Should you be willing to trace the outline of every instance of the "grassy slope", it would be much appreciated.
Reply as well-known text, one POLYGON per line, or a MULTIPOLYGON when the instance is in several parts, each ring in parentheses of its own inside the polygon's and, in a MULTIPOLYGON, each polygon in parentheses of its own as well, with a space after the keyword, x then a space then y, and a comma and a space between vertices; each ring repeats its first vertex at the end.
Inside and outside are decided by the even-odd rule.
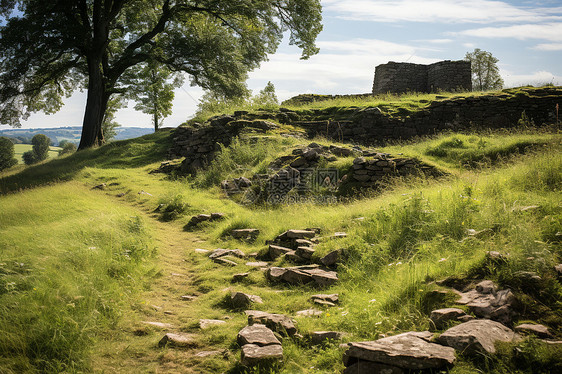
MULTIPOLYGON (((320 227, 325 234, 346 230, 349 238, 323 242, 317 249, 319 256, 341 246, 350 249, 351 257, 339 270, 340 283, 325 291, 340 293, 341 306, 327 310, 321 318, 298 318, 298 331, 335 330, 347 332, 346 341, 364 340, 412 329, 427 329, 430 309, 451 304, 431 298, 432 279, 477 272, 525 295, 513 273, 517 270, 532 270, 542 274, 541 294, 524 297, 529 306, 542 308, 541 313, 524 317, 546 323, 558 334, 562 333, 561 289, 553 279, 552 265, 562 260, 560 237, 562 214, 559 202, 562 171, 559 134, 532 133, 477 136, 478 140, 456 134, 384 150, 423 158, 451 172, 449 179, 399 182, 382 195, 329 206, 306 204, 284 207, 251 207, 234 204, 213 187, 222 178, 261 171, 274 153, 285 154, 299 141, 265 140, 256 144, 235 143, 210 169, 195 180, 168 180, 161 175, 148 173, 164 155, 166 137, 161 133, 46 162, 0 180, 2 210, 0 216, 0 305, 7 310, 0 314, 0 372, 91 370, 110 372, 240 372, 235 334, 247 323, 244 314, 226 307, 223 300, 233 289, 261 296, 265 303, 255 308, 293 315, 296 311, 313 307, 307 299, 318 290, 268 284, 261 272, 241 264, 234 268, 221 267, 194 252, 194 248, 240 248, 247 253, 265 249, 263 242, 290 228, 320 227), (156 348, 163 331, 141 324, 144 320, 172 323, 175 331, 192 332, 199 347, 189 350, 156 348), (188 232, 181 230, 192 214, 226 212, 227 220, 188 232), (262 232, 255 245, 232 241, 223 235, 235 227, 256 227, 262 232), (163 223, 153 211, 160 203, 185 208, 177 220, 163 223), (482 261, 488 249, 512 254, 506 267, 487 267, 482 261), (227 325, 201 332, 197 327, 198 318, 222 318, 228 315, 227 325), (195 351, 226 349, 224 357, 195 358, 195 351), (494 229, 490 236, 467 238, 466 229, 494 229), (242 284, 232 284, 231 275, 248 270, 252 275, 242 284), (509 158, 509 154, 533 143, 532 154, 509 158), (196 302, 183 302, 178 297, 185 294, 199 295, 196 302), (496 163, 496 168, 472 169, 461 165, 484 166, 496 163), (109 185, 105 191, 88 189, 102 182, 109 185), (523 211, 519 208, 533 205, 540 208, 523 211), (32 189, 12 194, 21 187, 32 189), (150 257, 157 246, 158 257, 150 257)), ((507 347, 497 357, 477 362, 462 358, 452 372, 548 372, 560 352, 547 351, 532 340, 523 343, 524 363, 507 347)), ((336 343, 317 348, 284 341, 285 364, 277 370, 286 373, 340 372, 342 351, 336 343)))

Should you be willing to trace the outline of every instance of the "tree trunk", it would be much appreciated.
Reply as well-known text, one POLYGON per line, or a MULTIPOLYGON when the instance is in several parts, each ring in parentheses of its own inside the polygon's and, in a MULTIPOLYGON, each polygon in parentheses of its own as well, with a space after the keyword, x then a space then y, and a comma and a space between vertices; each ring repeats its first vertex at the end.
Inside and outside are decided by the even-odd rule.
POLYGON ((153 115, 153 119, 155 132, 157 132, 159 127, 158 116, 157 112, 155 111, 153 115))
POLYGON ((90 147, 102 145, 103 143, 102 123, 107 105, 108 96, 105 90, 101 67, 101 58, 99 59, 89 59, 88 64, 88 73, 89 71, 87 101, 83 123, 81 139, 78 150, 82 150, 90 147))

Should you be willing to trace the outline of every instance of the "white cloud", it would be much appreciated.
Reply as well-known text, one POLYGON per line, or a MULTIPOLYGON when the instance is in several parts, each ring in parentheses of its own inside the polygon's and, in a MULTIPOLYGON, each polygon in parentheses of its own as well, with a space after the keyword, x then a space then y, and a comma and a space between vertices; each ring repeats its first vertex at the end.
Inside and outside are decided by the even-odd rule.
POLYGON ((476 44, 474 43, 463 43, 463 46, 467 48, 475 48, 476 46, 476 44))
POLYGON ((514 87, 526 85, 541 85, 549 83, 556 85, 562 85, 562 77, 547 71, 538 71, 531 74, 513 74, 507 70, 501 70, 500 73, 504 81, 506 87, 514 87))
POLYGON ((536 50, 547 51, 558 51, 562 50, 562 43, 542 43, 544 44, 539 44, 534 47, 532 48, 536 50))
POLYGON ((499 27, 487 27, 467 30, 457 33, 453 33, 456 35, 463 35, 487 38, 515 38, 520 40, 537 39, 552 41, 557 42, 562 40, 562 23, 547 23, 545 24, 527 24, 499 27))
POLYGON ((400 0, 396 1, 390 0, 322 0, 325 10, 337 13, 343 18, 354 20, 382 22, 396 22, 403 21, 418 22, 463 23, 532 22, 544 22, 548 20, 562 20, 562 8, 558 7, 544 8, 536 8, 518 7, 507 2, 491 0, 400 0))

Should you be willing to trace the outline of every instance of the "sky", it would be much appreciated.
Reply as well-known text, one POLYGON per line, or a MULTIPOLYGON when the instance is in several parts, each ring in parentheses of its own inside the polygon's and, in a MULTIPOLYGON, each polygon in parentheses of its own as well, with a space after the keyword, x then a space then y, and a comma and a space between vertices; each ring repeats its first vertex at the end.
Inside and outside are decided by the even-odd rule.
MULTIPOLYGON (((428 64, 443 60, 459 60, 476 48, 491 52, 499 61, 498 65, 506 87, 552 83, 562 86, 562 0, 513 1, 471 0, 321 0, 323 7, 323 21, 324 29, 316 40, 321 52, 307 60, 300 60, 300 50, 285 40, 275 53, 257 70, 251 72, 248 87, 256 93, 270 81, 274 84, 278 98, 284 100, 301 93, 334 94, 371 93, 375 67, 390 61, 428 64)), ((53 115, 34 114, 23 124, 22 128, 81 126, 86 98, 84 91, 71 97, 61 111, 53 115)), ((202 90, 187 84, 177 89, 172 115, 164 119, 164 127, 176 127, 194 115, 202 90)), ((132 109, 134 104, 130 103, 129 107, 118 112, 115 120, 123 126, 152 127, 150 117, 132 109)))

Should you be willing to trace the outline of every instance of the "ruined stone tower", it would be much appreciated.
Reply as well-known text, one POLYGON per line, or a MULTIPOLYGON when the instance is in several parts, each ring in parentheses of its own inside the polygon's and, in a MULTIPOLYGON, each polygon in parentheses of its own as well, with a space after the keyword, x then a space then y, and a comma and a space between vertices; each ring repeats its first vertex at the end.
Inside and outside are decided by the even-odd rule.
POLYGON ((428 93, 442 91, 469 91, 472 89, 471 70, 471 63, 468 61, 451 61, 447 60, 428 65, 424 65, 409 63, 402 63, 390 62, 386 64, 382 64, 376 67, 373 88, 373 94, 415 92, 423 92, 428 93))

